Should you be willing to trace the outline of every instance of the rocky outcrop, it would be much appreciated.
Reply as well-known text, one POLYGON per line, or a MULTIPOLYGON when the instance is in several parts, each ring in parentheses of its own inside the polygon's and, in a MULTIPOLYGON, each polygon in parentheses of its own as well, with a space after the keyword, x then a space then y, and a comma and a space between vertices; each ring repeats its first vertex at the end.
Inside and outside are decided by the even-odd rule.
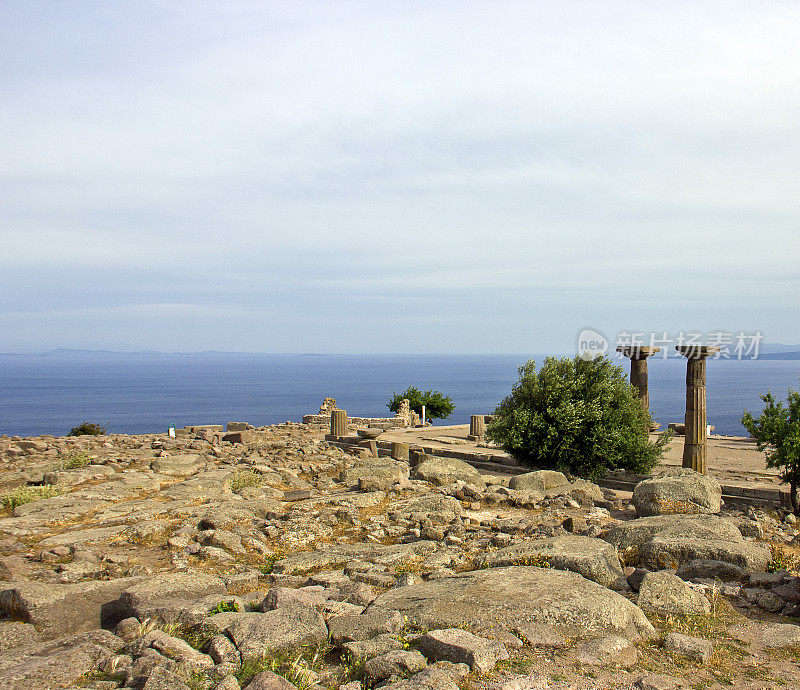
POLYGON ((730 520, 719 516, 705 515, 688 516, 680 515, 669 515, 640 518, 616 525, 602 537, 618 549, 626 563, 641 565, 651 570, 679 567, 696 559, 724 561, 749 570, 760 571, 765 569, 770 557, 768 549, 751 542, 746 542, 736 525, 730 520))
MULTIPOLYGON (((13 509, 0 518, 0 638, 0 688, 61 687, 240 690, 235 673, 248 688, 293 687, 279 672, 305 686, 355 688, 347 674, 357 669, 368 684, 400 690, 453 688, 473 667, 487 690, 567 689, 592 674, 598 686, 612 687, 639 662, 633 640, 652 638, 654 631, 643 610, 666 621, 692 609, 704 615, 703 591, 726 597, 743 612, 795 615, 800 604, 800 580, 789 572, 763 573, 768 552, 750 538, 789 542, 797 533, 796 521, 752 509, 731 519, 710 515, 665 515, 629 520, 611 491, 546 470, 518 476, 484 475, 460 462, 411 455, 416 468, 409 478, 409 463, 378 456, 379 447, 343 449, 322 440, 326 431, 291 425, 255 429, 243 422, 222 426, 186 427, 176 436, 0 439, 0 482, 13 509), (530 646, 542 668, 531 674, 515 674, 498 660, 528 655, 530 646), (271 669, 249 678, 250 661, 271 653, 271 669), (644 565, 623 577, 617 548, 627 563, 644 565), (332 653, 313 657, 318 644, 334 646, 332 653), (679 579, 658 569, 679 567, 679 579), (297 657, 304 649, 309 668, 297 657)), ((692 661, 691 673, 704 677, 702 645, 672 637, 661 653, 692 661)), ((751 636, 755 655, 766 645, 793 644, 794 627, 764 634, 756 626, 751 636)), ((661 681, 631 673, 625 686, 650 687, 661 681)), ((800 672, 781 666, 788 685, 800 683, 800 672)))

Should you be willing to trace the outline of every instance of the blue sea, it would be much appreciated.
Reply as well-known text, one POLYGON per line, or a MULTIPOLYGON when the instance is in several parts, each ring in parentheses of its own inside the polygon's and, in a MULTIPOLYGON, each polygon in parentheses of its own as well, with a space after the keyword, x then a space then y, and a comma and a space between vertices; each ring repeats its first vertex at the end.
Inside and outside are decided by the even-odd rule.
MULTIPOLYGON (((43 355, 0 355, 0 434, 27 436, 46 434, 63 435, 84 420, 100 423, 115 433, 157 433, 171 425, 220 424, 235 420, 258 425, 301 420, 303 415, 317 412, 324 396, 331 396, 353 416, 389 416, 386 404, 394 391, 404 391, 409 385, 441 391, 453 398, 456 409, 450 420, 435 423, 468 423, 470 414, 490 413, 509 392, 517 377, 517 367, 530 357, 526 355, 414 355, 287 355, 218 353, 178 354, 58 353, 43 355)), ((759 395, 769 389, 781 400, 789 387, 798 388, 800 360, 759 359, 743 360, 709 360, 707 370, 709 423, 716 425, 716 433, 739 435, 746 434, 739 422, 744 409, 759 411, 762 405, 759 395)), ((650 400, 652 415, 663 424, 683 421, 685 400, 685 358, 649 360, 650 400)), ((630 362, 621 359, 620 364, 628 372, 630 362)), ((532 356, 540 363, 545 355, 532 356)))

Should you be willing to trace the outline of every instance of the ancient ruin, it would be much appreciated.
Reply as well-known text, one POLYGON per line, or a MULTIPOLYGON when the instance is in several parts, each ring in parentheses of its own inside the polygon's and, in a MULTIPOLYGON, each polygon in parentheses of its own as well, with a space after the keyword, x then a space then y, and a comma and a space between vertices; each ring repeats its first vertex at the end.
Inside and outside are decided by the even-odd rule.
POLYGON ((706 358, 720 352, 720 347, 689 345, 687 346, 676 346, 676 350, 687 359, 686 389, 685 439, 683 462, 683 467, 692 469, 702 474, 707 474, 707 418, 706 395, 706 358))

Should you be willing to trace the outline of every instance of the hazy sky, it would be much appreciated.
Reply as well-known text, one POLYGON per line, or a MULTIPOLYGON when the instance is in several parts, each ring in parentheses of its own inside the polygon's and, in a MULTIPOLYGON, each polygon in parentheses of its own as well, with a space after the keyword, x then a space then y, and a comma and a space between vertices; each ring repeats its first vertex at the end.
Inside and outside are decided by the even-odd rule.
POLYGON ((0 351, 30 351, 61 347, 288 352, 535 352, 573 350, 578 331, 590 326, 612 337, 619 331, 761 331, 768 341, 800 342, 800 2, 790 1, 534 2, 405 0, 81 2, 2 0, 0 12, 0 351))

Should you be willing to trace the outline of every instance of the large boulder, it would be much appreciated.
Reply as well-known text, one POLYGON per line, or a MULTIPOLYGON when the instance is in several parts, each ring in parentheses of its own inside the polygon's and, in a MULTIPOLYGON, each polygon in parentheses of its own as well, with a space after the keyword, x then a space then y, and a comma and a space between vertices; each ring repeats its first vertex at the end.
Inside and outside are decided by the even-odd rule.
POLYGON ((486 556, 483 563, 491 567, 497 567, 517 565, 540 565, 562 570, 570 570, 604 586, 608 586, 623 576, 622 568, 616 549, 604 540, 582 536, 569 535, 544 539, 530 540, 503 548, 486 556))
POLYGON ((426 456, 424 460, 415 467, 412 473, 413 478, 425 480, 437 486, 446 486, 460 480, 476 486, 482 489, 486 487, 485 481, 479 472, 473 467, 464 461, 453 458, 430 456, 426 456))
POLYGON ((387 515, 393 520, 408 520, 417 521, 430 518, 435 515, 441 517, 446 523, 450 523, 455 517, 462 516, 462 504, 455 498, 438 494, 429 494, 394 502, 387 510, 387 515))
POLYGON ((710 604, 705 595, 691 588, 680 578, 667 571, 649 572, 644 576, 640 586, 637 604, 642 610, 663 615, 675 614, 680 616, 709 614, 711 610, 710 604))
POLYGON ((604 539, 616 547, 626 563, 642 565, 650 570, 673 569, 697 559, 724 561, 752 571, 764 571, 770 558, 770 552, 765 547, 746 541, 733 521, 719 516, 698 514, 693 516, 679 515, 669 515, 646 517, 619 523, 603 535, 604 539))
POLYGON ((470 626, 475 632, 490 631, 499 627, 512 630, 533 622, 549 624, 568 634, 613 631, 632 639, 649 638, 655 635, 655 631, 640 609, 622 596, 573 572, 527 566, 517 566, 476 570, 426 582, 392 589, 378 596, 367 610, 386 609, 400 611, 412 624, 429 629, 470 626))
POLYGON ((551 497, 579 492, 587 496, 594 501, 604 500, 604 496, 600 487, 594 483, 581 479, 570 480, 561 472, 550 470, 538 470, 531 472, 514 476, 509 480, 509 488, 521 493, 540 493, 547 497, 551 497))
POLYGON ((569 480, 563 473, 551 470, 538 470, 510 477, 509 488, 518 491, 538 491, 543 492, 569 484, 569 480))
POLYGON ((718 514, 721 507, 721 486, 717 480, 689 469, 679 468, 667 470, 656 477, 639 482, 634 488, 633 501, 638 516, 649 516, 671 514, 718 514))

